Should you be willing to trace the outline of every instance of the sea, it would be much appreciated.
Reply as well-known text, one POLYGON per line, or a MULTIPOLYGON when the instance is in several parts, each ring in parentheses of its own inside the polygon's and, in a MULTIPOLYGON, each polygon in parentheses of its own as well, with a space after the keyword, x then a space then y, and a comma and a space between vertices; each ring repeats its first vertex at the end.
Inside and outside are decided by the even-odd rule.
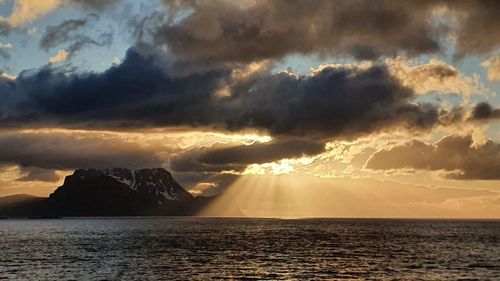
POLYGON ((299 219, 247 219, 180 217, 156 217, 152 218, 83 218, 61 219, 0 219, 0 280, 500 280, 500 221, 473 220, 299 219))

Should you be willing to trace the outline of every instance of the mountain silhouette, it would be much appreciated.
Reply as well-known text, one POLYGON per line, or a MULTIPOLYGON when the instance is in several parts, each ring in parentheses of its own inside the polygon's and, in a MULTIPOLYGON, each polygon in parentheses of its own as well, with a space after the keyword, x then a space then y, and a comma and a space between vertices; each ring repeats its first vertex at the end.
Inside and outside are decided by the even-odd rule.
POLYGON ((48 198, 44 198, 25 196, 12 196, 0 198, 0 216, 28 216, 32 217, 61 216, 116 216, 181 215, 194 215, 213 199, 208 197, 194 197, 176 182, 170 173, 162 168, 157 168, 133 170, 122 168, 113 168, 111 169, 76 169, 73 174, 66 177, 62 186, 58 187, 48 198), (6 202, 12 201, 15 203, 1 204, 2 200, 6 202))

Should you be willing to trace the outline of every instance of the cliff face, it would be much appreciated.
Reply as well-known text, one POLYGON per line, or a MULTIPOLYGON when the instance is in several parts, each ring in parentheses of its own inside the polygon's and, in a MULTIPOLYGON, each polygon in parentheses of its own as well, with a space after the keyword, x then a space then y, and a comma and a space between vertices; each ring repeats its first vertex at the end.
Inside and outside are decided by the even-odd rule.
POLYGON ((0 217, 49 217, 80 216, 156 216, 173 215, 177 216, 190 215, 196 215, 198 211, 212 202, 216 197, 194 197, 177 183, 168 171, 160 168, 133 170, 121 168, 111 169, 78 169, 71 175, 66 177, 63 185, 59 187, 47 198, 37 198, 31 199, 21 195, 10 197, 0 198, 0 217))
POLYGON ((79 169, 65 179, 64 184, 51 194, 48 200, 48 204, 53 213, 62 216, 105 216, 128 215, 180 215, 187 214, 195 208, 200 200, 196 200, 190 193, 185 190, 174 180, 169 172, 160 168, 134 170, 119 168, 111 169, 79 169))

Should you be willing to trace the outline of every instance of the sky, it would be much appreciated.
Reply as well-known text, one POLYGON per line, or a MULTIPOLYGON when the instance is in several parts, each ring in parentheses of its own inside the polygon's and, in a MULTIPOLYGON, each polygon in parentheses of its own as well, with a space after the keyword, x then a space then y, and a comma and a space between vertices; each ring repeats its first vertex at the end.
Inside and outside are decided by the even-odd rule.
POLYGON ((250 216, 292 217, 429 217, 500 218, 500 71, 500 1, 447 1, 317 0, 165 1, 155 0, 2 0, 0 9, 0 196, 24 193, 47 197, 74 169, 121 167, 129 168, 162 167, 172 172, 175 179, 195 196, 221 194, 219 202, 206 211, 206 215, 242 212, 250 216))

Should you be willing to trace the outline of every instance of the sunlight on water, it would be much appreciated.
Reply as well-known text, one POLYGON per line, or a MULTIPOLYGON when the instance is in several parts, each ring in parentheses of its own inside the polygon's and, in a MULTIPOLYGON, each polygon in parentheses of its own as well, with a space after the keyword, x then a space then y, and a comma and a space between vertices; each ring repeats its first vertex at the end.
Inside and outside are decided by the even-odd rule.
POLYGON ((333 279, 386 280, 500 280, 500 221, 376 220, 327 220, 223 219, 197 218, 121 218, 91 219, 34 220, 0 220, 0 279, 17 280, 208 280, 212 279, 277 280, 329 280, 333 279))

